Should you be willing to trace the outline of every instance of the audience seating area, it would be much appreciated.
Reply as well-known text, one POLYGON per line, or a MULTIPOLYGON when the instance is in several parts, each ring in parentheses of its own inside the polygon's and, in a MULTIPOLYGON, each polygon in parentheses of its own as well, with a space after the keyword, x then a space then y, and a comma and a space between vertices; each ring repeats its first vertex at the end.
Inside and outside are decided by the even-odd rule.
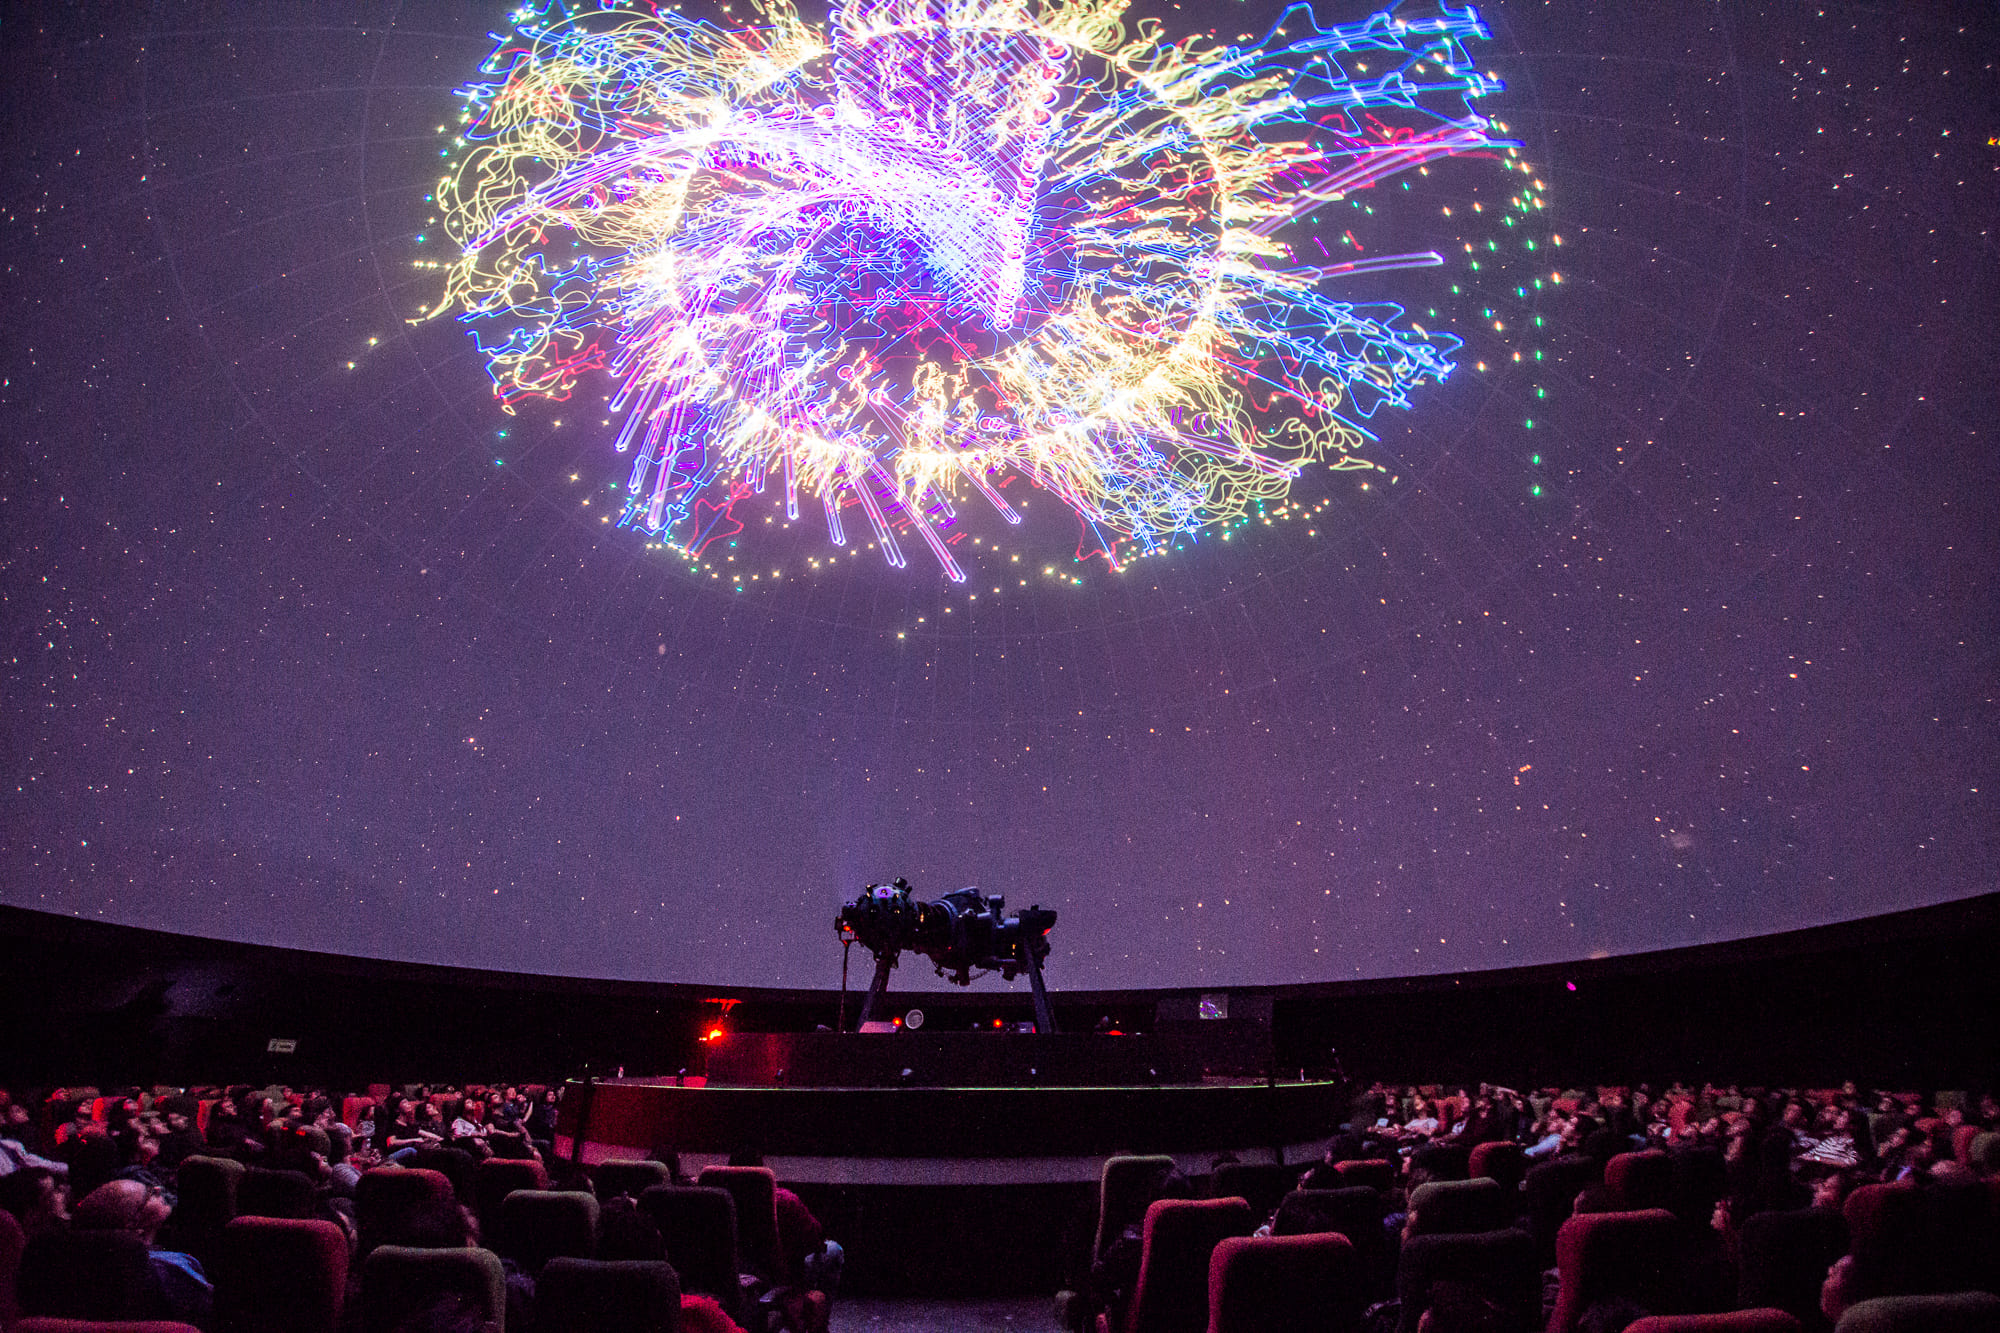
MULTIPOLYGON (((1691 1088, 1447 1089, 1376 1086, 1361 1091, 1318 1162, 1281 1163, 1259 1153, 1191 1165, 1162 1155, 1107 1159, 1091 1219, 1076 1228, 1075 1278, 1050 1315, 1077 1333, 1616 1333, 1888 1333, 2000 1329, 2000 1105, 1990 1096, 1691 1088)), ((289 1333, 564 1333, 608 1329, 821 1333, 833 1321, 838 1250, 773 1171, 751 1160, 682 1178, 673 1158, 577 1167, 550 1152, 554 1092, 545 1088, 376 1088, 362 1094, 214 1088, 0 1095, 0 1333, 213 1333, 284 1328, 289 1333)))
POLYGON ((1217 1162, 1204 1179, 1179 1177, 1170 1158, 1125 1156, 1105 1163, 1088 1277, 1059 1302, 1066 1326, 1108 1332, 1306 1328, 1398 1333, 1854 1333, 1872 1329, 2000 1328, 2000 1106, 1990 1097, 1859 1094, 1855 1090, 1599 1089, 1524 1095, 1491 1087, 1444 1097, 1438 1089, 1374 1087, 1363 1094, 1317 1164, 1217 1162), (1202 1250, 1208 1253, 1206 1303, 1194 1291, 1202 1250))

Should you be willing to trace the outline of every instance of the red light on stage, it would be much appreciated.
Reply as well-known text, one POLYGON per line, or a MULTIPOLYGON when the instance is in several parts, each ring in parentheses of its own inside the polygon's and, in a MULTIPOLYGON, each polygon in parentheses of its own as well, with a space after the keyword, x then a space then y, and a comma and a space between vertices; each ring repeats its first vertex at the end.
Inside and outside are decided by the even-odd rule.
POLYGON ((998 1018, 994 1019, 992 1024, 995 1029, 1000 1029, 1003 1025, 1003 1020, 998 1018))
POLYGON ((724 1035, 724 1029, 718 1026, 710 1029, 701 1039, 706 1042, 718 1039, 724 1035))

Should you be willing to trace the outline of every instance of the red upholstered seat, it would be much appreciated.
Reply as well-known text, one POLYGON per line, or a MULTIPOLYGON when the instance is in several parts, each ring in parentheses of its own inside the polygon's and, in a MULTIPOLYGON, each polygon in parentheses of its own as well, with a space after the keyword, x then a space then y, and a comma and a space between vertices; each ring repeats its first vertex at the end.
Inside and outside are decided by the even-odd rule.
POLYGON ((1344 1186, 1368 1186, 1381 1190, 1392 1189, 1396 1182, 1396 1165, 1385 1159, 1365 1159, 1335 1163, 1335 1168, 1344 1186))
POLYGON ((15 1325, 8 1325, 13 1333, 203 1333, 191 1323, 179 1323, 173 1319, 23 1319, 15 1325))
POLYGON ((1472 1178, 1491 1178, 1511 1195, 1519 1189, 1526 1170, 1525 1150, 1520 1144, 1506 1140, 1494 1140, 1474 1146, 1469 1159, 1469 1171, 1472 1178))
POLYGON ((1739 1281, 1736 1304, 1744 1308, 1779 1308, 1817 1326, 1821 1287, 1830 1266, 1848 1251, 1848 1231, 1841 1213, 1830 1208, 1757 1212, 1743 1221, 1738 1232, 1739 1281))
POLYGON ((14 1215, 4 1209, 0 1209, 0 1330, 12 1328, 19 1314, 16 1292, 16 1281, 21 1259, 26 1243, 26 1236, 14 1215))
POLYGON ((498 1225, 502 1201, 515 1190, 547 1190, 549 1182, 547 1170, 539 1160, 491 1158, 479 1162, 476 1167, 475 1180, 476 1207, 484 1228, 491 1231, 498 1225))
POLYGON ((371 1169, 363 1173, 357 1186, 355 1202, 361 1252, 365 1254, 376 1245, 398 1234, 404 1218, 424 1204, 455 1199, 450 1180, 440 1172, 420 1169, 386 1166, 371 1169))
POLYGON ((1294 1190, 1281 1202, 1273 1218, 1272 1234, 1282 1236, 1334 1232, 1346 1237, 1354 1248, 1364 1292, 1370 1301, 1386 1298, 1393 1289, 1394 1257, 1383 1225, 1387 1202, 1379 1191, 1363 1186, 1329 1190, 1294 1190))
POLYGON ((1558 1229, 1573 1213, 1576 1196, 1585 1188, 1601 1182, 1602 1165, 1593 1158, 1566 1155, 1551 1161, 1540 1162, 1528 1169, 1524 1181, 1524 1203, 1530 1231, 1545 1267, 1553 1261, 1558 1229))
POLYGON ((336 1223, 324 1220, 241 1216, 225 1226, 213 1276, 216 1286, 216 1321, 223 1333, 252 1333, 281 1328, 290 1333, 336 1333, 346 1290, 348 1255, 346 1235, 336 1223))
POLYGON ((1277 1330, 1310 1329, 1336 1333, 1355 1327, 1364 1304, 1358 1257, 1346 1238, 1334 1232, 1281 1237, 1225 1237, 1211 1251, 1208 1282, 1209 1298, 1207 1333, 1273 1333, 1277 1330))
POLYGON ((1805 1325, 1785 1311, 1776 1309, 1749 1309, 1725 1313, 1647 1316, 1627 1326, 1623 1333, 1804 1333, 1805 1325))
POLYGON ((1099 1315, 1099 1333, 1201 1333, 1208 1321, 1207 1280, 1210 1257, 1216 1245, 1227 1236, 1247 1236, 1257 1224, 1247 1202, 1239 1198, 1202 1200, 1158 1200, 1149 1207, 1145 1217, 1139 1273, 1131 1301, 1118 1317, 1099 1315))
POLYGON ((1673 1165, 1667 1153, 1660 1150, 1616 1154, 1606 1164, 1604 1182, 1621 1210, 1629 1211, 1667 1207, 1672 1197, 1674 1180, 1673 1165))
POLYGON ((1858 1246, 1873 1243, 1895 1224, 1906 1220, 1919 1205, 1913 1184, 1865 1184, 1854 1189, 1844 1202, 1843 1212, 1853 1239, 1858 1246))
POLYGON ((1562 1224, 1557 1237, 1558 1296, 1546 1333, 1574 1333, 1590 1304, 1612 1297, 1627 1297, 1653 1313, 1682 1313, 1689 1294, 1681 1238, 1673 1214, 1663 1209, 1576 1215, 1562 1224))

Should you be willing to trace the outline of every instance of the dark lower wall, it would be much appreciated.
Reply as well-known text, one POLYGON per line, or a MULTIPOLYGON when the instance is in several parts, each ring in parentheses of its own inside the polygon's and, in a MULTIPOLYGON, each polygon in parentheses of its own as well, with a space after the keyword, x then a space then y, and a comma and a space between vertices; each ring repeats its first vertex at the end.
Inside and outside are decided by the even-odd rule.
MULTIPOLYGON (((1721 946, 1536 969, 1256 992, 1235 1008, 1259 1014, 1268 996, 1278 1071, 1420 1081, 1489 1080, 1519 1084, 1671 1079, 1928 1087, 1991 1086, 2000 1067, 2000 893, 1931 909, 1721 946)), ((244 1080, 353 1085, 379 1080, 551 1079, 592 1075, 703 1072, 700 1034, 721 1011, 708 990, 414 966, 222 943, 0 907, 0 1085, 244 1080), (290 1055, 266 1053, 272 1037, 296 1041, 290 1055)), ((1190 991, 1053 995, 1062 1029, 1085 1032, 1102 1021, 1142 1031, 1186 1008, 1190 991)), ((1026 988, 991 984, 967 993, 897 996, 894 1011, 921 1004, 933 1032, 1027 1020, 1026 988)), ((737 992, 726 1023, 739 1031, 801 1031, 834 1022, 839 998, 831 993, 737 992)))

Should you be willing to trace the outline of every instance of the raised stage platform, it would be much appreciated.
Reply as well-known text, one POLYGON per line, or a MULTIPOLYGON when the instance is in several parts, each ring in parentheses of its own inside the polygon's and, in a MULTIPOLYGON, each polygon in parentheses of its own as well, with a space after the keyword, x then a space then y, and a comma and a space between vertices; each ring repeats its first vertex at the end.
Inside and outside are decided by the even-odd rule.
POLYGON ((632 1078, 571 1084, 564 1094, 556 1144, 558 1154, 591 1163, 673 1149, 689 1176, 745 1147, 755 1150, 846 1246, 854 1289, 887 1294, 1052 1292, 1060 1283, 1068 1234, 1088 1225, 1103 1160, 1123 1152, 1167 1153, 1190 1175, 1205 1176, 1218 1153, 1303 1164, 1318 1155, 1346 1111, 1345 1088, 1331 1082, 1276 1082, 1199 1073, 1204 1063, 1188 1046, 1133 1038, 995 1033, 810 1034, 742 1036, 727 1054, 711 1053, 705 1086, 678 1085, 674 1078, 632 1078), (1195 1076, 1186 1082, 1154 1082, 1162 1068, 1195 1076), (722 1083, 718 1077, 767 1080, 766 1086, 722 1083))
POLYGON ((568 1154, 580 1132, 584 1161, 673 1149, 690 1161, 703 1162, 753 1147, 790 1179, 834 1183, 991 1183, 1095 1179, 1103 1157, 1122 1152, 1167 1153, 1202 1164, 1223 1151, 1269 1153, 1295 1162, 1330 1136, 1345 1110, 1339 1084, 1243 1078, 1241 1053, 1218 1032, 1141 1036, 1043 1035, 1029 1033, 733 1034, 711 1048, 704 1086, 687 1086, 671 1078, 605 1080, 569 1088, 558 1133, 568 1154))

